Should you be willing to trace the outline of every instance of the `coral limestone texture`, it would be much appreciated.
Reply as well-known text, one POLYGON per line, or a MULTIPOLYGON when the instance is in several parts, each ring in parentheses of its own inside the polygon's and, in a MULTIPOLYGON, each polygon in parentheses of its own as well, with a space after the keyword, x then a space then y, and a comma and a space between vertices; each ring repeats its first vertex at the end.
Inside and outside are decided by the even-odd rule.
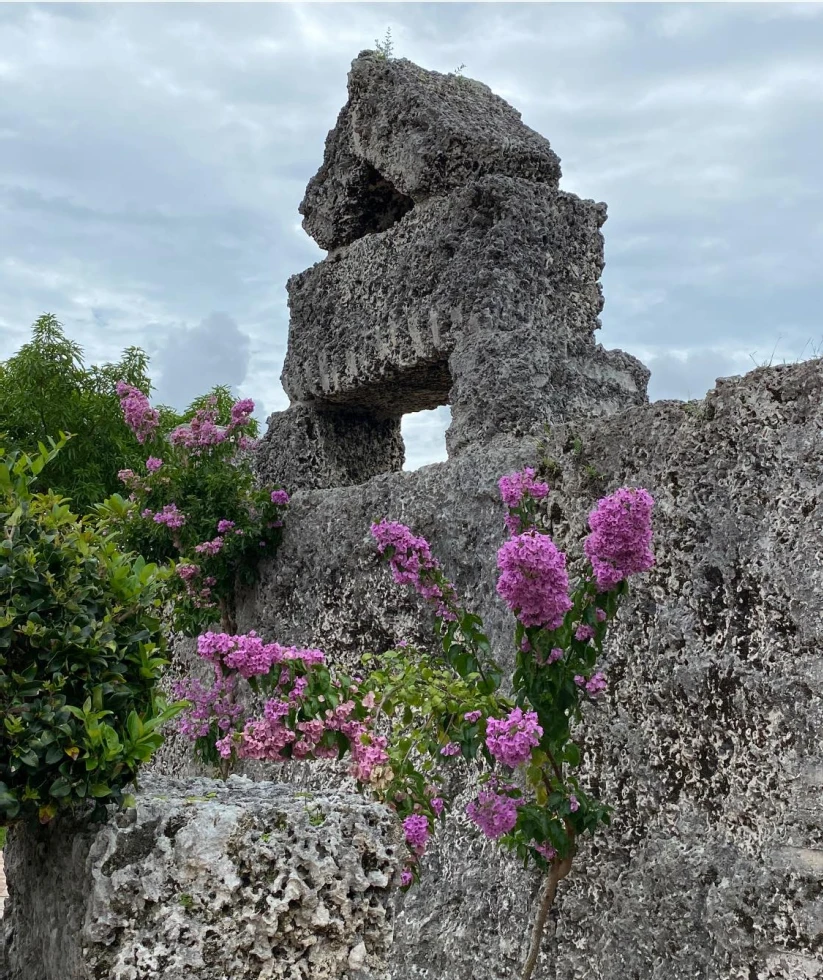
POLYGON ((384 980, 384 958, 392 937, 392 888, 399 878, 398 830, 387 811, 356 796, 298 794, 288 787, 231 777, 226 784, 205 779, 185 780, 146 778, 134 809, 120 813, 107 824, 76 827, 61 821, 40 832, 15 828, 5 853, 12 891, 3 922, 7 978, 11 980, 273 980, 384 980))
MULTIPOLYGON (((428 539, 466 606, 483 615, 497 657, 504 658, 513 621, 495 590, 495 554, 506 536, 496 484, 500 476, 542 459, 556 543, 571 554, 578 553, 592 505, 602 494, 622 485, 647 487, 656 500, 655 567, 636 583, 607 641, 608 690, 586 720, 585 767, 592 785, 616 810, 613 828, 581 852, 574 873, 559 887, 555 947, 547 940, 536 977, 560 980, 694 980, 797 980, 823 977, 823 756, 820 739, 823 722, 823 565, 823 360, 722 380, 700 403, 657 402, 605 418, 556 426, 541 447, 531 439, 509 439, 412 473, 383 474, 363 486, 295 494, 281 553, 241 608, 240 625, 291 643, 318 645, 344 663, 366 650, 379 652, 401 640, 430 644, 429 614, 410 591, 393 583, 379 565, 367 532, 374 515, 399 518, 428 539)), ((400 901, 392 957, 392 980, 495 980, 513 975, 522 958, 539 882, 505 859, 459 815, 434 840, 421 883, 400 901)), ((290 777, 307 785, 330 776, 295 766, 290 777)), ((466 803, 474 792, 457 781, 454 789, 466 803)))
POLYGON ((594 341, 602 299, 604 205, 558 190, 559 161, 546 140, 523 124, 518 113, 481 83, 427 71, 406 61, 385 61, 366 51, 351 65, 348 100, 327 140, 324 164, 310 183, 302 207, 305 228, 330 255, 289 281, 290 331, 282 381, 293 405, 271 417, 258 464, 267 478, 297 488, 355 485, 379 473, 401 469, 403 459, 400 423, 402 414, 451 404, 452 422, 447 438, 450 456, 504 436, 539 432, 545 422, 606 413, 646 402, 647 369, 622 351, 606 351, 594 341))

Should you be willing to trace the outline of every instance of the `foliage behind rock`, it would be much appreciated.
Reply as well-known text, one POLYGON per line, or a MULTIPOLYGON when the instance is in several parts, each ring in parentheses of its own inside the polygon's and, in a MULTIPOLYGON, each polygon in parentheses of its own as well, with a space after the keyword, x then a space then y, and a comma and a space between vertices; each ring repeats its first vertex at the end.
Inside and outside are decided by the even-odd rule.
POLYGON ((120 800, 140 764, 147 761, 162 740, 156 728, 174 712, 159 701, 154 692, 165 650, 159 615, 159 592, 163 574, 157 567, 120 551, 114 539, 95 525, 78 519, 58 494, 33 492, 33 485, 45 465, 56 457, 66 438, 33 456, 0 448, 0 515, 5 527, 0 546, 0 784, 0 824, 33 817, 48 823, 60 808, 93 801, 99 806, 120 800))

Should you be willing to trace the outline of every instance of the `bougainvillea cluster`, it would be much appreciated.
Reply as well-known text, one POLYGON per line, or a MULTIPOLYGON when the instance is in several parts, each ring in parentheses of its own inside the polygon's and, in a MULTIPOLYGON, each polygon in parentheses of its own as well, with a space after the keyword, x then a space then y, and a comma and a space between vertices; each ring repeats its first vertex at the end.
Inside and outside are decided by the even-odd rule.
POLYGON ((544 729, 539 725, 537 713, 533 711, 524 713, 520 707, 516 707, 503 719, 488 718, 486 725, 486 744, 492 756, 503 765, 514 768, 530 759, 533 748, 538 745, 544 729))
POLYGON ((533 468, 527 467, 521 471, 502 477, 499 482, 499 488, 503 502, 507 509, 505 524, 510 534, 518 534, 528 523, 533 510, 533 505, 547 496, 550 490, 546 483, 536 480, 536 472, 533 468))
POLYGON ((145 394, 133 386, 121 381, 116 385, 116 392, 119 398, 125 421, 141 444, 152 438, 160 423, 159 414, 156 410, 151 408, 148 398, 145 394))
MULTIPOLYGON (((551 492, 532 468, 502 477, 499 485, 506 512, 507 538, 498 549, 498 592, 515 616, 516 668, 513 677, 514 703, 499 695, 499 678, 478 618, 459 609, 454 592, 447 620, 437 608, 445 664, 487 686, 488 710, 465 711, 456 725, 448 707, 432 726, 439 734, 434 751, 441 761, 485 760, 487 767, 475 799, 467 806, 467 815, 483 832, 554 875, 567 866, 583 833, 609 821, 609 808, 585 792, 574 772, 580 761, 580 751, 573 739, 573 730, 583 719, 583 705, 603 697, 608 688, 607 679, 597 665, 608 626, 627 588, 627 578, 653 567, 651 513, 654 501, 645 489, 622 488, 599 501, 589 520, 591 532, 583 546, 589 564, 572 584, 566 556, 543 529, 546 522, 539 508, 551 492), (517 779, 505 784, 495 773, 520 773, 517 779)), ((419 585, 427 570, 435 567, 439 582, 446 578, 426 542, 400 523, 384 521, 372 527, 379 553, 390 560, 395 581, 411 583, 424 598, 430 598, 419 585)))
POLYGON ((497 585, 498 592, 524 626, 534 626, 554 630, 561 625, 567 612, 572 608, 565 554, 560 551, 548 535, 531 529, 512 536, 498 551, 497 562, 500 573, 497 585))
POLYGON ((197 654, 214 669, 212 687, 206 688, 199 681, 185 680, 175 685, 175 695, 190 702, 180 721, 180 731, 194 741, 202 761, 215 763, 219 760, 249 759, 276 762, 330 758, 350 755, 349 773, 363 785, 371 783, 374 772, 388 760, 387 739, 373 731, 374 693, 362 693, 355 678, 331 675, 323 651, 265 642, 255 631, 239 635, 208 631, 197 638, 197 654), (266 696, 261 716, 249 716, 237 695, 241 680, 250 683, 251 691, 266 696))
POLYGON ((423 538, 415 535, 403 524, 384 520, 371 526, 371 530, 377 545, 379 554, 388 560, 396 583, 412 585, 423 598, 434 602, 437 615, 444 620, 453 620, 457 617, 454 611, 457 600, 456 592, 453 585, 445 578, 439 564, 432 556, 429 543, 423 538))
POLYGON ((590 534, 584 542, 584 551, 592 565, 599 590, 606 593, 630 576, 649 570, 653 565, 651 514, 654 502, 650 494, 644 489, 622 488, 600 501, 589 517, 590 534))

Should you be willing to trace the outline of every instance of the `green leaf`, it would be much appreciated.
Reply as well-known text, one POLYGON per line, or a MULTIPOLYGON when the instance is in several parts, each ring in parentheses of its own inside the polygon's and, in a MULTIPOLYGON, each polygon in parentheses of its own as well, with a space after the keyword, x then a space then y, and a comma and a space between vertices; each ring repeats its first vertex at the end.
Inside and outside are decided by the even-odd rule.
POLYGON ((52 797, 61 798, 68 796, 71 791, 71 783, 64 777, 60 777, 51 784, 49 792, 52 797))

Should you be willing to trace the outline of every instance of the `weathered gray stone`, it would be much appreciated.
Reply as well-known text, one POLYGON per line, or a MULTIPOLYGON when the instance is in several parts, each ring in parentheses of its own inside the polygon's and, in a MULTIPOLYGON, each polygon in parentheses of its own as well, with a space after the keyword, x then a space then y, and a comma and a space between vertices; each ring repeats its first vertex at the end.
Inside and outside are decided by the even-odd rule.
MULTIPOLYGON (((239 613, 240 629, 258 628, 268 639, 322 646, 338 662, 352 663, 363 650, 382 651, 402 638, 430 644, 430 617, 410 590, 396 586, 376 559, 368 530, 370 520, 384 516, 401 520, 429 538, 467 605, 484 616, 497 657, 510 664, 512 619, 495 593, 495 551, 505 536, 496 482, 500 475, 544 458, 555 537, 573 555, 579 554, 587 514, 597 497, 621 485, 644 485, 654 494, 657 567, 637 581, 607 644, 608 699, 586 719, 584 780, 616 808, 614 827, 584 847, 571 875, 559 888, 556 953, 547 945, 537 977, 558 980, 768 980, 818 977, 823 947, 823 748, 823 565, 823 360, 725 379, 702 402, 662 402, 555 427, 541 449, 532 438, 503 441, 412 473, 383 474, 361 487, 296 494, 281 551, 239 613)), ((523 959, 538 883, 484 841, 458 813, 431 853, 422 887, 409 893, 399 914, 392 957, 392 980, 494 980, 512 976, 523 959)), ((287 778, 306 786, 331 783, 329 769, 292 766, 287 778)), ((458 794, 458 812, 469 796, 465 789, 458 794)))
POLYGON ((599 280, 603 265, 603 240, 599 230, 607 214, 604 206, 516 178, 484 177, 412 213, 386 233, 361 239, 335 258, 320 263, 289 280, 290 330, 282 381, 293 401, 358 406, 398 416, 452 402, 451 451, 489 439, 491 432, 527 432, 544 422, 601 410, 601 378, 587 385, 598 359, 612 375, 608 389, 616 408, 644 402, 647 370, 620 351, 613 357, 595 346, 593 335, 603 303, 599 280))
POLYGON ((453 413, 446 446, 450 455, 503 437, 538 433, 545 423, 603 414, 646 402, 647 369, 623 351, 607 352, 593 341, 603 303, 600 285, 606 206, 558 190, 559 165, 547 142, 522 124, 516 111, 479 84, 366 54, 355 61, 350 78, 349 100, 327 142, 326 159, 303 204, 307 230, 335 250, 325 260, 289 280, 290 331, 282 381, 293 406, 274 417, 261 456, 261 472, 292 490, 348 485, 393 468, 401 415, 450 403, 453 413), (302 432, 314 416, 326 420, 323 437, 308 446, 302 432))
POLYGON ((327 139, 324 163, 309 184, 299 212, 304 215, 304 228, 323 249, 331 250, 370 233, 382 231, 416 204, 447 192, 486 173, 520 177, 557 187, 561 163, 546 139, 523 124, 519 113, 479 81, 428 71, 404 59, 389 61, 372 52, 362 52, 353 63, 348 80, 349 99, 327 139))
POLYGON ((266 482, 309 489, 360 484, 381 473, 401 470, 406 456, 398 418, 382 416, 377 412, 356 408, 332 410, 304 405, 296 405, 285 411, 274 414, 267 419, 267 430, 260 442, 256 458, 256 467, 259 477, 266 482))
POLYGON ((397 828, 387 810, 357 797, 335 794, 298 794, 286 786, 231 777, 227 783, 205 779, 181 781, 154 776, 144 780, 135 809, 119 813, 103 826, 63 819, 42 830, 12 829, 6 853, 10 897, 2 927, 8 980, 260 980, 332 980, 378 980, 386 977, 384 959, 392 936, 393 890, 399 872, 397 828))

